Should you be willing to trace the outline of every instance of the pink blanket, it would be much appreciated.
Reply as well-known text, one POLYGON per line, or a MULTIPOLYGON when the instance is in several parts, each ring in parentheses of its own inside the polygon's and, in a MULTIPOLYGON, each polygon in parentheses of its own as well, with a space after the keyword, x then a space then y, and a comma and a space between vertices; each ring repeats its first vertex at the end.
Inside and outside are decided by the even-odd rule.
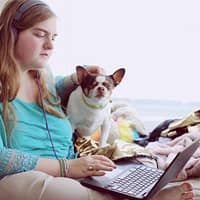
MULTIPOLYGON (((198 138, 200 138, 200 131, 198 132, 191 132, 178 137, 171 141, 163 143, 157 142, 150 142, 147 146, 146 148, 152 151, 158 158, 158 167, 161 169, 165 170, 170 163, 176 155, 178 152, 182 151, 184 147, 188 146, 191 142, 198 138)), ((177 181, 184 180, 190 177, 200 177, 200 146, 186 164, 184 168, 179 175, 176 180, 177 181)))

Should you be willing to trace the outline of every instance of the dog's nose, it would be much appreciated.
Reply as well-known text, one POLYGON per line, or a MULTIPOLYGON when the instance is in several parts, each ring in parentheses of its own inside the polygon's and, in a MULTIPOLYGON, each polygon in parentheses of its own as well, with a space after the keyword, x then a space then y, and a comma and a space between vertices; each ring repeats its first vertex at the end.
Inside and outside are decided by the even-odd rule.
POLYGON ((99 87, 96 89, 100 92, 103 92, 105 90, 104 87, 99 87))

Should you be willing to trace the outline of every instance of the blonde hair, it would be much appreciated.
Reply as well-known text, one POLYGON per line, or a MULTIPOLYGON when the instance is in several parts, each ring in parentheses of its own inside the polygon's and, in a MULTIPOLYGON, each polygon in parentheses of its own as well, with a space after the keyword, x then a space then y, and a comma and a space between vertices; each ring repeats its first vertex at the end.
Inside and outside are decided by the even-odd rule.
MULTIPOLYGON (((15 41, 15 36, 13 30, 13 25, 17 30, 19 32, 25 30, 31 27, 37 23, 47 20, 55 15, 49 7, 45 3, 43 4, 33 6, 26 10, 18 21, 14 20, 16 12, 27 0, 8 0, 3 9, 0 16, 0 45, 1 49, 0 54, 0 100, 3 106, 2 116, 7 132, 10 132, 10 128, 8 126, 8 122, 12 113, 14 121, 13 127, 16 121, 16 118, 14 110, 8 102, 16 98, 19 89, 20 83, 20 69, 17 63, 14 55, 15 41)), ((46 111, 59 117, 63 117, 65 116, 53 107, 54 105, 58 105, 60 102, 59 98, 51 98, 56 96, 48 90, 45 80, 44 74, 40 71, 40 80, 42 95, 44 100, 44 108, 46 111)), ((41 102, 38 98, 38 102, 41 107, 41 102)))

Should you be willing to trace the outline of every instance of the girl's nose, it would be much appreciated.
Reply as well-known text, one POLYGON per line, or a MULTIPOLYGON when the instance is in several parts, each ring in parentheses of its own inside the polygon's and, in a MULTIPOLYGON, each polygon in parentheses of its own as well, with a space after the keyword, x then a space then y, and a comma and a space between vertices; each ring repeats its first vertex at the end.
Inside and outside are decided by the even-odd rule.
POLYGON ((44 48, 47 49, 53 49, 54 48, 53 44, 53 40, 51 38, 47 38, 44 44, 44 48))

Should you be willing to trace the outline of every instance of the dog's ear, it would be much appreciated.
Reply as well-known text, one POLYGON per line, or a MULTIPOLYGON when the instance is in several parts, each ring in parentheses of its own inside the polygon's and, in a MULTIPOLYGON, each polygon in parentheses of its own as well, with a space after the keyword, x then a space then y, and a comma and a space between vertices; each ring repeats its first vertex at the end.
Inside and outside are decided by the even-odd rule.
POLYGON ((112 80, 113 79, 115 86, 117 86, 121 81, 125 74, 125 68, 121 68, 117 70, 111 75, 112 80))
POLYGON ((83 67, 81 66, 77 66, 76 68, 77 78, 80 85, 81 85, 81 84, 86 76, 88 75, 88 71, 83 67))

